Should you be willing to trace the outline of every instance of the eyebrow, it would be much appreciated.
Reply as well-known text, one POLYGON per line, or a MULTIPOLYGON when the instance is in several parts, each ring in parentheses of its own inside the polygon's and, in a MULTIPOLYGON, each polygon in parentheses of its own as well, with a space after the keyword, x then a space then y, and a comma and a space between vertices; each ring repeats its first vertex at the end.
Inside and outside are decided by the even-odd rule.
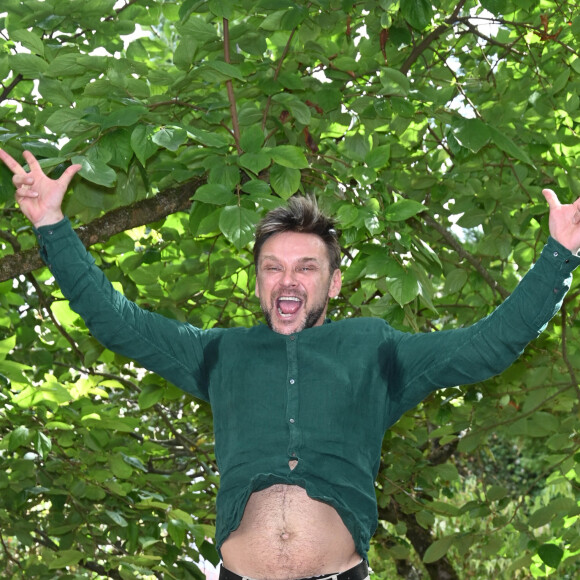
MULTIPOLYGON (((320 262, 318 258, 312 257, 303 257, 298 260, 299 263, 305 263, 309 262, 319 264, 320 262)), ((279 262, 280 260, 277 256, 273 255, 265 255, 260 257, 260 263, 269 260, 276 262, 279 262)))

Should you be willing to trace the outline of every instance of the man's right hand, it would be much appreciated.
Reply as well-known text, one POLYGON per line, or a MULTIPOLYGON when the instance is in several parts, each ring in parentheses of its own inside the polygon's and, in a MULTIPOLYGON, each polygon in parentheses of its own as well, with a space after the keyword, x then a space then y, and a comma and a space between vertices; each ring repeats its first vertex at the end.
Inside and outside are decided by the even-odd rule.
POLYGON ((61 209, 62 201, 72 179, 82 166, 78 164, 72 165, 66 169, 59 179, 55 180, 48 178, 32 153, 25 151, 23 155, 30 168, 29 173, 13 158, 7 153, 0 149, 0 160, 14 173, 13 182, 16 188, 16 199, 22 212, 32 223, 36 227, 53 224, 63 219, 64 216, 61 209))

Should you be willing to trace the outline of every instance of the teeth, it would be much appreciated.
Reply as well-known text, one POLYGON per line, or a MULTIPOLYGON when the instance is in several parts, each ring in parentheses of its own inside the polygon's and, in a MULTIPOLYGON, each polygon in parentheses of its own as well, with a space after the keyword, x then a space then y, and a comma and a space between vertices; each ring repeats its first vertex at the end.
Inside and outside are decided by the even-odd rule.
POLYGON ((297 297, 291 296, 283 296, 285 297, 280 297, 279 300, 294 301, 298 302, 302 301, 297 297))

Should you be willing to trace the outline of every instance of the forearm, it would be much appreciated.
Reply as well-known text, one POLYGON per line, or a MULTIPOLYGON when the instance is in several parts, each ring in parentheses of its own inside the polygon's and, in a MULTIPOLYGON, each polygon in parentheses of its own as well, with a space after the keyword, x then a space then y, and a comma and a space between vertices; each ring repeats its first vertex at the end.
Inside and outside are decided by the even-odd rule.
POLYGON ((53 274, 64 295, 69 301, 72 309, 81 316, 92 333, 105 347, 140 362, 144 367, 156 372, 181 388, 203 399, 205 395, 200 389, 201 380, 200 366, 203 356, 198 338, 200 330, 142 309, 115 290, 71 228, 67 218, 59 222, 36 230, 41 255, 53 274))
POLYGON ((500 373, 517 359, 530 341, 536 338, 559 309, 571 283, 571 273, 580 262, 580 258, 550 238, 537 263, 525 276, 510 296, 487 317, 470 327, 453 330, 405 336, 399 343, 398 358, 402 370, 401 377, 406 400, 403 404, 409 408, 427 396, 434 389, 477 382, 500 373))

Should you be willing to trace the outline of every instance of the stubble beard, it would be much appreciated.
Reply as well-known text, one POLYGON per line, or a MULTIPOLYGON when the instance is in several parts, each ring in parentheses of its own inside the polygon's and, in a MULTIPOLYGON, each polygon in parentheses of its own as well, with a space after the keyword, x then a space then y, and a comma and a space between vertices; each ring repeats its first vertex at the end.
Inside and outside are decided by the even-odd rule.
MULTIPOLYGON (((305 329, 314 327, 323 315, 328 305, 329 300, 327 299, 316 305, 311 309, 306 311, 306 316, 300 325, 287 334, 290 334, 300 332, 305 329)), ((276 301, 274 301, 274 305, 269 308, 268 309, 260 298, 260 304, 267 324, 271 330, 278 333, 285 334, 284 332, 281 332, 275 328, 272 321, 273 317, 272 313, 276 307, 276 301)))

